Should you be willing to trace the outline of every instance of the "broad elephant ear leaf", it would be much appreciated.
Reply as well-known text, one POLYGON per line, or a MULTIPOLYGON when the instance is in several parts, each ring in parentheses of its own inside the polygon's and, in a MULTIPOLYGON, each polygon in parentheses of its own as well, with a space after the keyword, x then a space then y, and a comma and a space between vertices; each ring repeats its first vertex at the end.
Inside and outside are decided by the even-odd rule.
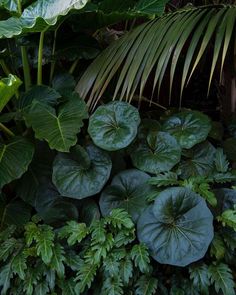
POLYGON ((22 83, 20 79, 16 76, 9 74, 9 76, 0 80, 0 112, 2 111, 5 106, 16 92, 19 87, 22 83))
POLYGON ((112 151, 118 150, 127 147, 135 138, 137 134, 139 123, 140 125, 140 118, 138 110, 126 102, 115 101, 103 106, 100 106, 90 118, 89 124, 88 131, 94 143, 101 148, 105 150, 112 151))
POLYGON ((87 108, 85 103, 78 95, 74 93, 69 100, 65 103, 59 106, 58 110, 44 103, 35 100, 32 104, 30 109, 25 116, 27 125, 31 126, 35 132, 36 138, 47 141, 51 149, 55 149, 62 152, 68 152, 71 146, 75 145, 77 141, 77 135, 83 125, 83 120, 88 117, 87 108))
POLYGON ((74 9, 78 10, 83 8, 89 0, 47 0, 43 1, 39 0, 29 6, 25 9, 20 17, 13 17, 6 20, 0 21, 0 38, 10 38, 21 35, 22 33, 31 32, 40 32, 44 31, 49 27, 55 25, 57 22, 59 17, 64 16, 70 12, 70 10, 74 9))
POLYGON ((169 133, 174 136, 182 148, 188 149, 201 142, 206 139, 211 129, 211 123, 209 118, 205 115, 197 111, 185 111, 173 115, 166 120, 163 125, 163 130, 169 133))
POLYGON ((184 160, 182 160, 179 166, 179 171, 181 178, 185 179, 196 176, 200 175, 202 176, 206 176, 210 175, 213 171, 214 167, 215 154, 216 150, 211 143, 210 143, 206 141, 193 147, 193 148, 184 152, 184 160))
POLYGON ((33 144, 26 139, 22 137, 15 137, 5 144, 0 143, 0 189, 6 184, 7 184, 14 180, 19 178, 27 171, 28 167, 32 160, 34 152, 34 148, 33 144))
POLYGON ((151 186, 147 184, 148 179, 150 179, 149 175, 141 171, 134 169, 129 169, 121 172, 114 177, 112 181, 110 186, 106 187, 104 191, 102 192, 99 203, 101 211, 103 216, 109 215, 112 210, 118 208, 124 208, 131 216, 135 223, 139 216, 144 209, 148 206, 147 197, 151 190, 151 186))
POLYGON ((145 140, 143 140, 133 147, 131 155, 132 161, 134 166, 139 169, 147 172, 155 174, 156 173, 168 171, 174 167, 180 160, 181 154, 181 149, 175 138, 169 134, 165 132, 152 132, 148 134, 145 140))
POLYGON ((105 152, 101 150, 94 146, 87 146, 86 151, 80 146, 76 146, 71 149, 71 154, 58 154, 54 161, 53 170, 53 182, 57 188, 61 195, 72 198, 81 199, 94 195, 100 192, 105 184, 109 178, 111 171, 112 164, 109 155, 105 152), (83 162, 80 159, 86 155, 86 157, 83 162))
POLYGON ((214 233, 213 226, 213 217, 205 202, 200 196, 188 189, 184 188, 174 187, 165 190, 159 194, 153 205, 150 206, 143 212, 138 221, 137 230, 139 240, 147 245, 154 259, 160 263, 181 266, 185 266, 202 258, 205 254, 213 238, 214 233))

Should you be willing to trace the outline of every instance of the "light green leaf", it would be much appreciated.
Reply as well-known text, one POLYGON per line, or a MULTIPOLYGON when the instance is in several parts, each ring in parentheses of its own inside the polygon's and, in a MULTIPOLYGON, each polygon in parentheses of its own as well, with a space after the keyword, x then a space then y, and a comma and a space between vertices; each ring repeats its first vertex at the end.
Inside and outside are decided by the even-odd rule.
POLYGON ((143 244, 139 244, 134 246, 133 247, 130 254, 132 259, 134 262, 135 266, 139 268, 139 270, 143 273, 148 272, 150 266, 150 262, 149 255, 147 247, 143 244))
POLYGON ((223 226, 227 226, 226 225, 233 228, 236 232, 236 205, 234 205, 234 209, 229 209, 225 211, 219 216, 217 218, 218 221, 222 222, 223 226))
POLYGON ((205 254, 213 238, 214 233, 213 226, 213 217, 205 202, 200 196, 188 189, 184 188, 174 187, 162 191, 156 199, 154 203, 143 212, 138 221, 137 228, 137 232, 139 241, 145 244, 149 249, 151 256, 160 263, 181 266, 185 266, 202 258, 205 254))
POLYGON ((0 38, 11 38, 19 35, 26 32, 40 32, 44 31, 49 27, 55 25, 57 22, 59 17, 64 16, 70 12, 70 10, 74 9, 78 10, 84 7, 88 0, 46 0, 44 1, 38 0, 24 10, 20 18, 14 17, 6 20, 0 21, 0 38))
POLYGON ((203 182, 201 183, 200 183, 196 190, 196 192, 200 194, 211 206, 215 207, 217 204, 217 200, 214 194, 215 193, 211 191, 211 188, 209 184, 207 183, 203 182))
POLYGON ((52 175, 53 182, 61 194, 66 197, 81 199, 94 195, 100 192, 105 184, 108 180, 110 175, 112 164, 109 155, 104 151, 96 147, 91 145, 85 148, 86 150, 80 146, 77 145, 71 149, 71 154, 58 154, 54 160, 53 171, 53 177, 52 175))
POLYGON ((27 170, 29 165, 32 160, 34 152, 34 148, 33 144, 26 139, 22 137, 15 137, 5 144, 0 143, 0 188, 7 184, 13 180, 20 178, 27 170))
POLYGON ((4 78, 0 80, 0 113, 11 98, 16 92, 19 87, 22 83, 20 79, 16 76, 9 74, 8 78, 4 78))
POLYGON ((154 295, 157 289, 158 285, 158 281, 156 278, 143 275, 143 276, 140 277, 137 282, 136 287, 135 295, 154 295))
POLYGON ((140 123, 140 117, 137 109, 125 102, 115 101, 103 106, 100 106, 90 118, 89 123, 88 131, 94 143, 101 148, 110 151, 118 150, 126 147, 133 141, 137 134, 138 127, 140 123))
POLYGON ((59 235, 60 238, 67 238, 68 245, 71 246, 81 242, 86 236, 88 234, 88 230, 85 223, 78 223, 75 221, 69 221, 66 226, 65 226, 60 230, 59 235))
POLYGON ((123 209, 113 209, 108 217, 105 218, 105 222, 109 224, 111 224, 115 227, 119 228, 120 229, 123 227, 129 229, 133 228, 134 226, 134 224, 131 219, 128 213, 123 209))
POLYGON ((59 106, 57 113, 55 109, 48 105, 35 100, 32 104, 30 109, 26 115, 26 121, 28 125, 32 126, 33 130, 35 131, 35 135, 38 139, 47 141, 51 149, 55 149, 62 152, 68 152, 71 146, 75 145, 77 141, 77 135, 83 125, 83 120, 88 116, 86 107, 85 102, 81 99, 74 93, 69 100, 69 101, 59 106))

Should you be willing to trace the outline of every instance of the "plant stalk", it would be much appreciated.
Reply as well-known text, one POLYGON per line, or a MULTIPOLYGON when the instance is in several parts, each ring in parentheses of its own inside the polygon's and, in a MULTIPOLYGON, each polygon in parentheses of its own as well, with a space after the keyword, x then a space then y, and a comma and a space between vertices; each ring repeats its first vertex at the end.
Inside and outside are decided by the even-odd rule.
POLYGON ((76 68, 78 64, 80 59, 78 57, 78 59, 74 61, 69 70, 69 74, 73 74, 75 69, 76 69, 76 68))
POLYGON ((11 73, 4 60, 1 59, 0 62, 1 68, 2 66, 3 71, 6 75, 7 76, 11 73))
POLYGON ((31 81, 30 68, 28 58, 27 51, 25 46, 21 46, 22 63, 23 67, 24 79, 25 86, 25 90, 28 91, 31 85, 31 81))
POLYGON ((45 31, 42 31, 40 34, 39 48, 38 51, 38 68, 37 81, 37 85, 42 85, 42 73, 43 57, 43 49, 44 41, 45 31))
POLYGON ((4 125, 1 123, 0 124, 0 130, 1 130, 7 135, 10 137, 14 137, 16 135, 4 125))
MULTIPOLYGON (((50 80, 49 82, 51 85, 53 77, 56 63, 55 60, 52 60, 51 64, 50 73, 50 80)), ((52 57, 53 59, 55 54, 56 48, 56 44, 57 32, 59 27, 55 30, 54 34, 54 38, 52 52, 52 57)))

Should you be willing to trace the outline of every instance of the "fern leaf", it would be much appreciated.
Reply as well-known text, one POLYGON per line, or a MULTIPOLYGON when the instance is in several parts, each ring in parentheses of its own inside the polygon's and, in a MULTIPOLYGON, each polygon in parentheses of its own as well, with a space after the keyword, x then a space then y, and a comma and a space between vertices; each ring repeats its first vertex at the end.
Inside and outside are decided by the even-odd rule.
POLYGON ((116 277, 120 270, 120 264, 114 257, 110 255, 111 256, 106 257, 106 258, 103 263, 104 267, 104 270, 107 275, 107 276, 112 277, 116 277))
POLYGON ((215 159, 214 161, 216 169, 218 172, 223 173, 227 172, 229 167, 229 163, 224 152, 222 148, 217 148, 215 155, 215 159))
POLYGON ((116 236, 114 238, 114 244, 117 246, 115 247, 120 247, 128 244, 134 241, 135 239, 135 229, 127 230, 123 229, 123 230, 118 232, 116 236))
POLYGON ((226 183, 236 181, 236 176, 235 171, 230 171, 232 172, 222 173, 217 173, 213 175, 213 178, 216 183, 226 183))
POLYGON ((31 246, 32 243, 38 239, 39 234, 39 230, 38 226, 34 223, 32 222, 28 222, 30 223, 26 224, 25 229, 25 234, 26 242, 27 246, 31 246))
POLYGON ((41 256, 42 259, 45 264, 49 264, 51 260, 53 255, 53 251, 52 250, 54 246, 54 233, 51 227, 47 225, 41 225, 40 228, 40 230, 37 236, 36 235, 36 240, 37 244, 36 245, 37 255, 41 256))
POLYGON ((24 280, 25 278, 25 272, 27 268, 26 259, 26 254, 22 251, 13 258, 12 263, 12 269, 13 273, 18 275, 20 278, 20 279, 24 280))
POLYGON ((135 295, 154 295, 157 289, 158 281, 156 278, 150 277, 144 275, 139 278, 137 283, 136 286, 135 295))
POLYGON ((78 255, 74 252, 71 251, 71 252, 66 253, 65 260, 65 264, 70 267, 73 271, 78 271, 78 270, 82 263, 83 265, 83 260, 81 259, 79 255, 78 255))
POLYGON ((222 216, 218 216, 217 219, 218 221, 222 222, 223 226, 227 226, 226 225, 233 228, 236 232, 236 204, 234 209, 229 209, 225 211, 220 215, 222 216))
POLYGON ((68 245, 71 246, 75 245, 76 243, 80 243, 87 235, 88 234, 88 230, 85 223, 78 223, 75 221, 69 221, 66 226, 63 227, 59 233, 59 237, 62 238, 67 238, 68 245))
POLYGON ((222 263, 221 263, 217 265, 210 265, 208 270, 209 272, 209 277, 211 281, 212 285, 214 283, 215 288, 216 292, 222 291, 224 295, 235 295, 234 286, 235 286, 233 278, 231 269, 226 264, 222 263))
POLYGON ((131 251, 131 257, 134 262, 135 266, 139 268, 140 270, 140 271, 144 273, 149 271, 149 262, 150 264, 149 254, 146 246, 142 244, 134 245, 131 251))
POLYGON ((97 265, 93 264, 83 263, 77 273, 76 281, 78 281, 75 288, 76 292, 76 293, 80 294, 80 293, 84 292, 84 291, 86 287, 90 288, 93 281, 95 277, 97 269, 97 265))
POLYGON ((11 267, 11 263, 8 264, 4 266, 0 269, 0 286, 2 286, 1 295, 6 295, 8 290, 10 287, 10 283, 12 276, 13 278, 13 273, 11 267))
POLYGON ((103 220, 94 220, 92 224, 90 229, 91 231, 92 240, 94 241, 96 240, 98 242, 104 242, 106 239, 106 232, 104 222, 103 220))
POLYGON ((153 177, 152 176, 150 180, 148 180, 148 183, 152 185, 156 185, 158 187, 165 186, 169 186, 178 184, 178 178, 176 173, 172 172, 165 172, 167 173, 159 174, 157 176, 153 177))
POLYGON ((53 271, 54 270, 55 270, 59 278, 63 278, 64 277, 65 269, 63 262, 65 261, 65 257, 64 255, 65 253, 63 248, 60 244, 56 244, 52 251, 53 251, 52 259, 51 260, 50 265, 53 271))
POLYGON ((47 282, 43 281, 45 282, 39 282, 41 283, 37 284, 37 289, 35 291, 35 295, 47 295, 49 291, 49 288, 47 282))
POLYGON ((100 263, 101 258, 105 258, 107 255, 108 251, 110 251, 114 244, 114 240, 112 235, 110 232, 106 237, 106 241, 102 243, 97 243, 96 241, 92 242, 91 247, 91 251, 92 249, 93 254, 94 255, 90 256, 92 262, 96 264, 100 263))
POLYGON ((108 277, 104 282, 102 290, 102 294, 107 295, 122 295, 124 294, 123 289, 123 285, 121 279, 119 277, 113 278, 108 277))
POLYGON ((211 206, 215 207, 217 204, 217 200, 213 192, 211 191, 210 190, 210 186, 209 184, 205 182, 204 184, 204 182, 200 184, 196 190, 196 192, 198 192, 211 206))
POLYGON ((73 278, 70 278, 65 281, 61 281, 60 280, 59 285, 62 291, 62 295, 74 295, 79 294, 75 292, 75 288, 76 284, 73 278))
POLYGON ((56 278, 55 271, 54 271, 50 269, 48 270, 47 270, 45 274, 46 276, 46 282, 47 282, 50 289, 51 290, 53 290, 55 288, 56 278))
POLYGON ((120 262, 120 271, 119 269, 121 277, 121 278, 125 284, 128 284, 130 279, 132 278, 133 274, 133 264, 129 257, 126 257, 125 259, 120 262))
POLYGON ((215 233, 214 238, 211 244, 211 247, 210 252, 211 256, 215 256, 217 260, 224 258, 225 252, 226 250, 224 242, 221 236, 217 233, 215 233))
POLYGON ((12 238, 11 238, 9 239, 8 239, 4 242, 1 244, 0 251, 0 261, 6 261, 8 258, 13 252, 15 248, 17 243, 16 239, 12 238))
POLYGON ((231 250, 235 250, 236 248, 236 233, 233 229, 229 228, 224 228, 222 231, 222 235, 224 240, 226 244, 231 250))
POLYGON ((210 281, 208 275, 208 267, 207 265, 203 263, 203 264, 196 266, 191 267, 189 268, 190 278, 193 282, 193 286, 202 292, 200 293, 202 294, 209 294, 208 289, 210 285, 210 281))
POLYGON ((114 228, 118 228, 120 229, 123 227, 130 229, 134 227, 134 224, 131 218, 127 212, 123 209, 113 209, 109 216, 105 219, 105 222, 109 224, 112 224, 114 228))

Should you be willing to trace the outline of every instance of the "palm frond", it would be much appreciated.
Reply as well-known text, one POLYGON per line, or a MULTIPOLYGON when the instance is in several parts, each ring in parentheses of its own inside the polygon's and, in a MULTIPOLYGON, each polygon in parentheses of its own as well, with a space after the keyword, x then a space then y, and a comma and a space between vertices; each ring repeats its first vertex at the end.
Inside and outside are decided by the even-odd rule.
POLYGON ((190 8, 165 15, 161 17, 143 24, 121 38, 106 49, 102 53, 88 68, 81 78, 77 86, 77 90, 83 98, 88 100, 89 107, 93 109, 101 98, 112 79, 118 74, 118 78, 114 93, 114 99, 119 98, 130 102, 137 92, 141 98, 151 73, 154 73, 153 84, 153 95, 157 88, 159 94, 164 75, 168 73, 170 77, 170 96, 178 62, 182 52, 187 44, 187 49, 183 65, 180 97, 182 97, 183 88, 187 85, 209 45, 213 42, 213 54, 211 64, 211 69, 209 79, 209 89, 215 72, 217 62, 220 61, 220 79, 228 50, 235 30, 236 12, 236 5, 222 5, 212 6, 190 8))

